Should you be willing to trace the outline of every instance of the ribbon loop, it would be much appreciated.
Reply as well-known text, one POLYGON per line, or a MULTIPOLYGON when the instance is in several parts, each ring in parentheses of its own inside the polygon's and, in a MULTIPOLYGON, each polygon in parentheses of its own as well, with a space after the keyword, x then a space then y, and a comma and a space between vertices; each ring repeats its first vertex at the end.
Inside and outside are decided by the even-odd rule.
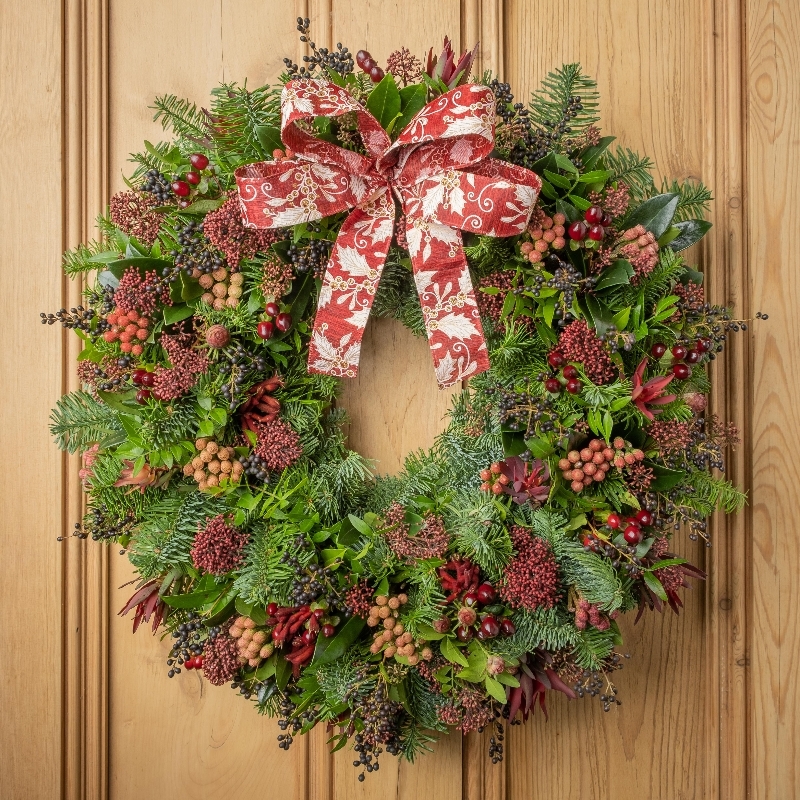
POLYGON ((466 85, 452 90, 426 105, 407 125, 393 144, 376 119, 345 90, 329 82, 305 79, 290 81, 282 92, 282 140, 298 157, 294 159, 248 165, 236 171, 244 224, 253 227, 287 227, 353 208, 338 233, 324 276, 309 351, 309 371, 351 377, 357 374, 361 342, 393 235, 395 211, 392 193, 399 199, 406 217, 406 237, 439 386, 447 387, 490 367, 460 230, 494 236, 514 236, 525 230, 542 182, 535 173, 488 157, 494 145, 494 96, 486 86, 466 85), (368 157, 319 139, 296 124, 298 120, 323 116, 334 117, 353 112, 368 157))

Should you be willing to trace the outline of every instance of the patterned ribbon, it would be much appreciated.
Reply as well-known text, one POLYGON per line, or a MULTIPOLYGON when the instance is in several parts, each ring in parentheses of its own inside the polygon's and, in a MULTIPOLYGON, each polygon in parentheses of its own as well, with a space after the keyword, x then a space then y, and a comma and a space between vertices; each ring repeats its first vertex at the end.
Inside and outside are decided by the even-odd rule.
POLYGON ((489 88, 477 85, 459 86, 429 103, 411 120, 393 144, 377 120, 347 91, 327 81, 306 79, 289 81, 282 92, 282 140, 297 158, 246 165, 236 171, 244 226, 280 229, 352 209, 342 225, 325 271, 309 351, 309 371, 353 378, 357 373, 361 342, 393 234, 395 217, 394 193, 407 220, 405 233, 438 382, 444 388, 489 368, 487 350, 461 238, 460 230, 498 237, 516 235, 525 230, 541 184, 535 172, 488 157, 494 142, 495 100, 489 88), (296 121, 350 114, 369 157, 316 138, 296 121))

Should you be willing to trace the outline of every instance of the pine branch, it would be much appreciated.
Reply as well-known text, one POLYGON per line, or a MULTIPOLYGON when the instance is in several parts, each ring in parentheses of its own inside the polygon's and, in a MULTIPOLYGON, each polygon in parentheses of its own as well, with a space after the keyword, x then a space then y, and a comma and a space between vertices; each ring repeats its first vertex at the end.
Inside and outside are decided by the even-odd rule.
POLYGON ((453 547, 460 553, 479 565, 486 575, 495 581, 501 577, 503 568, 507 565, 513 554, 512 543, 507 529, 500 519, 499 511, 490 498, 484 495, 476 495, 472 492, 463 492, 456 495, 446 507, 444 515, 446 527, 453 537, 453 547))
POLYGON ((510 637, 493 642, 492 648, 498 655, 515 658, 540 648, 553 652, 572 646, 578 641, 579 633, 572 618, 563 608, 555 607, 550 609, 540 608, 533 611, 517 610, 512 617, 516 632, 510 637))
POLYGON ((610 629, 601 632, 593 627, 579 632, 579 636, 572 651, 574 659, 579 666, 585 669, 598 670, 602 669, 602 663, 613 651, 615 633, 610 629))
POLYGON ((563 66, 550 73, 542 82, 542 87, 533 94, 529 105, 532 122, 540 126, 549 127, 560 122, 570 108, 570 98, 579 97, 583 108, 575 117, 569 120, 569 125, 574 131, 595 124, 599 121, 599 95, 596 82, 591 78, 582 74, 580 64, 575 63, 563 66))
POLYGON ((232 166, 272 158, 272 153, 265 150, 258 137, 257 127, 267 125, 280 127, 280 92, 276 87, 266 86, 250 91, 244 86, 233 84, 224 84, 212 90, 212 113, 211 113, 213 137, 218 147, 227 154, 235 154, 235 163, 231 162, 232 166))
POLYGON ((662 185, 661 193, 677 193, 679 198, 673 222, 684 221, 690 219, 704 219, 710 208, 710 203, 713 198, 711 191, 701 181, 685 181, 681 183, 674 181, 670 183, 664 178, 662 185))
POLYGON ((205 113, 189 100, 180 98, 174 95, 164 95, 156 98, 152 107, 156 111, 153 121, 160 121, 164 130, 171 130, 178 136, 192 140, 201 140, 206 138, 209 132, 205 113))
POLYGON ((654 165, 648 156, 641 156, 628 148, 616 147, 615 151, 607 150, 604 157, 605 168, 613 172, 607 182, 612 183, 616 181, 624 182, 630 189, 634 205, 656 192, 651 173, 654 165))
POLYGON ((93 240, 85 244, 80 244, 76 247, 65 251, 62 258, 62 267, 66 275, 73 277, 82 273, 97 270, 101 265, 95 262, 89 260, 91 257, 108 250, 108 245, 102 241, 98 242, 93 240))
POLYGON ((94 444, 103 442, 120 434, 122 429, 113 410, 83 391, 76 391, 63 396, 58 401, 50 416, 51 421, 50 430, 59 448, 71 453, 86 449, 94 444))

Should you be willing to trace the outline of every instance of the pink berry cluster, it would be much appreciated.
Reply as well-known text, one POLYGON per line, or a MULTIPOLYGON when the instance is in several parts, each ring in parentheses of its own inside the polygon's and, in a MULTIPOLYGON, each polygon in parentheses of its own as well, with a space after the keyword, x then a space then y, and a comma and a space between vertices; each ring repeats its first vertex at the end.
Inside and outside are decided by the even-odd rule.
POLYGON ((385 76, 384 70, 379 66, 368 51, 360 49, 356 55, 356 62, 361 69, 368 75, 373 83, 379 83, 385 76))
POLYGON ((552 218, 537 209, 537 217, 531 221, 528 229, 532 242, 523 242, 520 246, 520 253, 527 258, 530 263, 540 263, 551 248, 555 250, 561 250, 566 246, 565 227, 566 217, 560 213, 556 213, 552 218))
POLYGON ((578 220, 572 223, 567 230, 570 239, 577 242, 582 242, 587 239, 592 242, 601 242, 605 238, 608 228, 612 222, 612 217, 599 206, 592 206, 584 212, 584 220, 578 220))
POLYGON ((565 480, 569 482, 572 490, 578 493, 595 482, 600 482, 606 478, 608 470, 613 466, 622 469, 644 460, 645 454, 641 449, 628 447, 623 437, 617 437, 612 441, 613 447, 607 446, 603 440, 598 438, 593 439, 582 450, 570 450, 566 457, 559 460, 558 465, 565 480))
POLYGON ((179 198, 179 205, 186 208, 190 203, 186 198, 190 195, 192 188, 197 186, 202 180, 201 172, 207 168, 209 164, 209 159, 204 154, 198 153, 193 153, 189 158, 192 169, 185 172, 182 178, 177 178, 171 184, 171 188, 174 194, 179 198))
POLYGON ((598 606, 591 604, 587 601, 582 599, 578 602, 575 614, 575 625, 580 630, 585 630, 588 623, 600 631, 607 630, 610 626, 610 619, 601 612, 598 606))
POLYGON ((636 226, 623 232, 622 237, 624 243, 620 249, 620 254, 630 262, 635 274, 633 282, 651 273, 658 261, 658 246, 655 236, 641 225, 636 226))

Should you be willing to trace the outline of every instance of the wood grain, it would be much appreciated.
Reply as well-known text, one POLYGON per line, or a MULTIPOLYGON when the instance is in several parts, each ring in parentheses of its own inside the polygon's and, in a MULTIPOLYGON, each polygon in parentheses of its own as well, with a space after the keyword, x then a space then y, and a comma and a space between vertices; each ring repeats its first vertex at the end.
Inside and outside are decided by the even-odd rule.
POLYGON ((0 449, 20 466, 5 470, 0 501, 3 524, 0 539, 0 599, 2 606, 0 665, 0 701, 4 716, 0 731, 0 798, 30 797, 35 800, 58 797, 62 789, 62 648, 61 609, 66 548, 78 542, 59 544, 55 540, 68 524, 63 498, 65 464, 51 444, 47 424, 50 408, 64 389, 59 330, 38 324, 39 311, 59 309, 64 301, 58 267, 64 236, 62 170, 62 20, 59 5, 39 0, 24 4, 1 4, 0 9, 0 130, 4 146, 0 150, 0 206, 3 210, 3 235, 0 239, 0 294, 6 343, 0 350, 0 403, 5 421, 0 430, 0 449), (42 192, 28 190, 33 164, 44 166, 47 175, 42 192), (35 43, 28 37, 35 30, 35 43))
POLYGON ((799 96, 797 78, 800 67, 800 7, 793 1, 748 0, 744 5, 747 20, 746 107, 747 119, 747 211, 751 309, 769 311, 770 321, 754 328, 751 369, 753 390, 752 421, 753 540, 752 617, 748 655, 751 665, 750 790, 753 797, 778 798, 796 796, 800 766, 798 654, 800 650, 800 585, 797 568, 800 550, 794 528, 800 472, 796 461, 784 455, 800 422, 796 394, 800 363, 797 305, 800 292, 793 248, 800 232, 795 210, 800 202, 798 158, 800 135, 799 96))
MULTIPOLYGON (((289 800, 306 797, 306 741, 299 741, 288 755, 277 749, 277 723, 259 716, 249 703, 235 696, 231 689, 218 689, 200 681, 195 673, 185 673, 171 681, 166 678, 166 656, 169 646, 143 629, 132 637, 129 619, 115 616, 131 592, 131 587, 118 588, 133 577, 125 558, 113 555, 111 578, 110 679, 110 797, 117 800, 141 797, 190 796, 200 798, 250 798, 267 789, 289 800), (270 764, 268 774, 260 767, 270 764)), ((157 142, 163 135, 148 106, 157 94, 174 93, 206 106, 211 89, 220 81, 247 81, 253 87, 273 78, 281 69, 284 54, 297 60, 299 49, 294 27, 295 9, 291 3, 203 0, 190 6, 149 1, 112 3, 110 19, 111 85, 110 132, 110 162, 117 171, 145 138, 157 142), (163 48, 156 57, 143 43, 154 37, 153 19, 160 30, 180 32, 180 46, 163 48)), ((123 188, 121 172, 112 172, 112 190, 123 188)))
MULTIPOLYGON (((799 478, 786 441, 798 424, 793 395, 800 359, 794 309, 800 299, 790 248, 800 237, 797 220, 800 6, 793 0, 495 0, 198 0, 191 5, 151 0, 30 0, 0 4, 0 131, 0 206, 5 211, 0 251, 0 300, 5 330, 19 332, 13 346, 0 349, 0 403, 7 423, 0 431, 0 451, 35 464, 35 471, 6 470, 0 496, 5 535, 0 538, 0 597, 3 603, 0 697, 5 714, 0 730, 0 798, 129 798, 140 797, 249 798, 261 793, 302 800, 431 796, 450 800, 545 798, 786 798, 795 796, 800 757, 798 711, 798 547, 792 524, 799 478), (748 511, 734 519, 717 519, 712 551, 683 542, 681 553, 712 571, 709 582, 688 595, 684 618, 650 616, 637 628, 623 627, 632 659, 617 680, 624 706, 605 716, 596 701, 551 698, 549 724, 539 716, 511 732, 503 765, 487 764, 482 736, 449 736, 415 766, 384 759, 380 774, 360 785, 348 751, 329 757, 322 729, 285 754, 275 748, 276 727, 228 691, 202 686, 194 673, 165 679, 166 644, 115 616, 131 590, 117 588, 132 577, 124 559, 90 542, 55 543, 57 533, 68 533, 81 511, 76 459, 57 454, 45 424, 57 396, 74 386, 75 336, 37 324, 37 312, 74 304, 79 286, 59 278, 60 250, 92 234, 91 221, 121 183, 128 152, 161 135, 147 107, 157 93, 173 92, 204 104, 220 79, 261 84, 280 73, 283 56, 302 58, 293 20, 309 15, 317 43, 370 49, 379 61, 403 43, 420 57, 447 34, 464 48, 481 39, 480 69, 492 68, 513 85, 521 101, 549 69, 576 59, 600 81, 604 130, 654 158, 659 176, 703 178, 715 190, 714 231, 699 251, 712 301, 734 303, 744 315, 768 310, 770 321, 735 339, 715 366, 712 410, 739 425, 745 442, 729 461, 729 476, 751 491, 748 511), (29 187, 33 163, 50 179, 46 204, 29 187), (35 661, 29 656, 32 637, 39 636, 35 661)), ((345 386, 341 401, 352 414, 351 444, 393 473, 408 450, 429 445, 442 426, 450 395, 436 389, 426 344, 391 321, 371 320, 365 337, 361 377, 345 386)))
MULTIPOLYGON (((507 798, 583 797, 602 798, 668 798, 701 796, 705 785, 706 688, 702 679, 706 650, 705 586, 689 593, 682 619, 649 615, 634 630, 627 619, 622 626, 627 650, 632 656, 617 681, 624 706, 605 715, 596 700, 569 702, 560 696, 552 699, 550 722, 540 717, 510 731, 507 798)), ((709 54, 713 50, 710 4, 691 0, 676 2, 571 2, 566 14, 563 5, 549 0, 514 0, 505 4, 505 80, 510 81, 519 99, 525 101, 543 75, 564 63, 578 61, 599 83, 603 132, 616 135, 620 144, 650 155, 656 163, 656 174, 679 179, 704 177, 708 181, 705 156, 710 146, 707 121, 700 111, 708 102, 709 54)), ((693 563, 704 564, 704 550, 682 538, 676 539, 676 549, 693 563)))

